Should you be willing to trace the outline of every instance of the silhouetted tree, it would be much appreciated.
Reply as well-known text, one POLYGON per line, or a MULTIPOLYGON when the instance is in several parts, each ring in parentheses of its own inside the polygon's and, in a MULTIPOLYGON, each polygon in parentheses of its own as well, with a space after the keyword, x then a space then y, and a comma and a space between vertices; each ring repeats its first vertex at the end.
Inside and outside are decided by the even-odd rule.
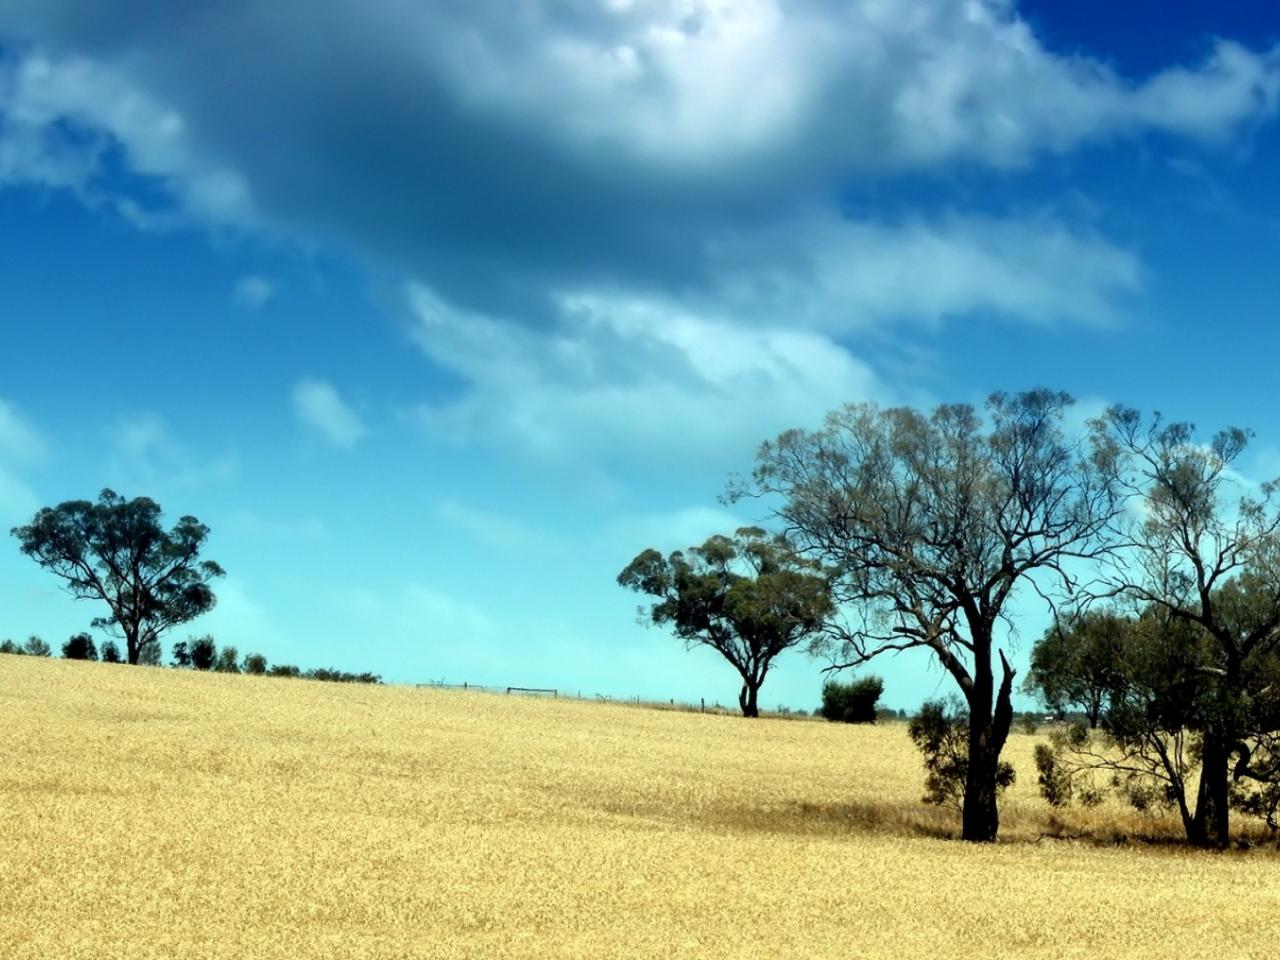
POLYGON ((969 405, 942 405, 927 415, 913 409, 854 405, 832 412, 818 432, 792 430, 761 446, 750 484, 730 489, 730 499, 753 494, 781 504, 775 510, 791 543, 838 572, 833 594, 849 621, 828 633, 833 668, 859 665, 888 652, 925 648, 951 676, 968 706, 968 738, 962 836, 971 841, 994 841, 999 825, 997 797, 1000 757, 1011 725, 1014 670, 997 642, 997 628, 1019 586, 1031 581, 1038 592, 1071 592, 1083 564, 1109 549, 1108 526, 1119 509, 1114 442, 1098 427, 1082 440, 1065 438, 1060 424, 1073 399, 1065 394, 1038 390, 1015 395, 993 394, 986 404, 986 421, 969 405))
POLYGON ((161 507, 145 496, 128 501, 107 488, 96 502, 70 501, 39 511, 30 524, 12 530, 25 554, 66 582, 65 586, 76 599, 98 599, 107 603, 111 615, 94 619, 93 627, 110 631, 125 639, 128 663, 139 663, 148 647, 158 648, 160 635, 169 627, 188 621, 211 609, 216 601, 208 582, 224 573, 216 563, 199 560, 199 552, 210 530, 193 516, 183 516, 168 533, 160 526, 161 507))
POLYGON ((217 660, 217 648, 214 638, 210 635, 205 635, 191 640, 189 646, 191 665, 194 669, 201 671, 210 671, 217 660))
POLYGON ((67 659, 94 661, 98 660, 98 652, 95 642, 90 634, 82 632, 72 636, 69 640, 64 643, 61 649, 62 656, 67 659))
POLYGON ((124 662, 118 646, 114 641, 109 640, 103 643, 101 650, 101 658, 103 662, 110 663, 119 663, 124 662))
POLYGON ((265 657, 258 653, 250 653, 245 656, 243 664, 243 672, 250 675, 263 675, 267 673, 267 661, 265 657))
POLYGON ((192 658, 188 641, 181 641, 174 644, 172 652, 172 657, 171 662, 173 666, 181 668, 190 668, 192 665, 192 658))
POLYGON ((617 576, 619 585, 658 598, 648 611, 653 624, 670 625, 687 646, 705 645, 718 652, 737 670, 743 681, 739 702, 744 717, 758 717, 758 693, 776 656, 813 636, 832 611, 827 581, 817 565, 798 556, 781 537, 771 536, 757 527, 740 528, 733 537, 716 535, 686 553, 677 551, 664 558, 657 550, 646 549, 617 576))

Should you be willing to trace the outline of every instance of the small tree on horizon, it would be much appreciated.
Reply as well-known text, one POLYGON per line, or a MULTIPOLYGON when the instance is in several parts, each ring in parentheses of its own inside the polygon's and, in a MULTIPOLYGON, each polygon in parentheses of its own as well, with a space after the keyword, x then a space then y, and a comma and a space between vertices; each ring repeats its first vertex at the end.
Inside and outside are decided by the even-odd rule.
POLYGON ((198 560, 210 529, 192 516, 184 516, 167 532, 160 526, 161 507, 146 496, 128 500, 105 488, 97 501, 69 501, 39 511, 30 523, 12 530, 23 552, 63 581, 72 597, 106 602, 110 616, 95 618, 91 624, 125 640, 128 663, 146 662, 148 649, 158 650, 161 634, 168 628, 191 620, 213 608, 216 599, 208 583, 225 572, 216 562, 198 560))
POLYGON ((785 540, 754 526, 738 529, 733 537, 716 535, 686 552, 676 551, 665 557, 655 549, 644 550, 618 575, 617 582, 624 587, 657 598, 647 612, 652 623, 671 626, 687 647, 706 646, 716 651, 737 670, 743 682, 738 702, 744 717, 759 717, 758 694, 776 656, 802 643, 820 629, 832 611, 828 582, 817 565, 798 556, 785 540))

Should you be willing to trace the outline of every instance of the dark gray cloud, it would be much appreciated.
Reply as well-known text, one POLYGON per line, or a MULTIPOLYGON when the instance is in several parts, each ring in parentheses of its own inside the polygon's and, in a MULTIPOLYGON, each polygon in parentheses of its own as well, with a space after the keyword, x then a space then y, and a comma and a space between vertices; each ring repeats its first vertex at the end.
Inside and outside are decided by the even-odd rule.
MULTIPOLYGON (((462 307, 506 314, 547 315, 558 291, 607 288, 714 297, 729 278, 763 266, 803 281, 832 239, 839 183, 849 176, 891 177, 960 161, 1005 168, 1094 139, 1154 128, 1201 138, 1226 137, 1237 124, 1274 111, 1279 73, 1274 56, 1223 44, 1208 63, 1128 84, 1098 64, 1049 54, 1003 3, 673 2, 497 2, 414 4, 383 0, 354 5, 234 1, 194 3, 16 0, 0 10, 0 33, 10 39, 8 115, 39 105, 27 132, 67 118, 117 140, 134 169, 167 183, 187 213, 350 246, 380 265, 419 278, 462 307)), ((936 313, 1033 308, 993 297, 931 307, 936 313)), ((1098 303, 1131 285, 1105 270, 1082 280, 1098 303)), ((976 247, 983 239, 919 221, 944 246, 976 247)), ((877 316, 882 306, 854 300, 826 305, 832 314, 877 316)), ((1034 313, 1072 317, 1079 309, 1039 302, 1034 313)), ((1107 252, 1093 237, 1078 235, 1077 246, 1107 252)))

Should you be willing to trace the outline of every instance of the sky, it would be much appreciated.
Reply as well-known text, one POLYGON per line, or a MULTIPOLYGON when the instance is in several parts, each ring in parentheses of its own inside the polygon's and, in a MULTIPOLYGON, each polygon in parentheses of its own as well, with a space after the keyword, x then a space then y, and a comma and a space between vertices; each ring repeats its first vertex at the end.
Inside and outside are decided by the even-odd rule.
MULTIPOLYGON (((297 0, 0 0, 0 530, 28 521, 39 507, 115 491, 157 499, 170 520, 192 513, 212 528, 204 555, 225 567, 215 610, 168 638, 204 633, 275 662, 377 672, 390 681, 545 686, 576 693, 734 704, 740 682, 728 664, 644 623, 615 576, 644 547, 671 551, 767 518, 759 504, 720 502, 729 475, 749 472, 758 443, 849 401, 927 406, 1042 385, 1072 392, 1085 412, 1117 401, 1213 429, 1235 423, 1257 432, 1242 469, 1255 478, 1280 474, 1280 398, 1274 390, 1280 294, 1280 8, 1269 2, 1039 0, 492 0, 318 5, 297 0)), ((0 550, 0 635, 61 642, 103 611, 69 596, 11 542, 0 550)), ((891 707, 950 692, 949 680, 921 654, 877 662, 891 707)), ((789 651, 763 687, 762 707, 817 705, 824 664, 789 651)), ((1024 660, 1046 614, 1024 599, 1010 641, 1024 660)))

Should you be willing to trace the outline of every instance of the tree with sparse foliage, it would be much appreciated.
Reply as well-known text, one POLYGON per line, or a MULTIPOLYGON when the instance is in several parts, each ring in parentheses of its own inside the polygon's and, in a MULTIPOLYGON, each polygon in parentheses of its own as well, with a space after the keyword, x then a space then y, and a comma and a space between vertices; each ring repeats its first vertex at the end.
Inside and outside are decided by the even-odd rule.
POLYGON ((90 634, 83 632, 74 635, 65 642, 60 650, 64 659, 95 661, 98 660, 98 652, 95 642, 90 634))
POLYGON ((114 641, 109 640, 103 643, 101 650, 101 658, 104 663, 122 663, 123 661, 119 647, 114 641))
POLYGON ((52 654, 52 650, 48 643, 35 634, 29 636, 23 647, 23 653, 27 655, 41 657, 50 657, 52 654))
POLYGON ((124 639, 129 664, 143 662, 152 647, 158 653, 160 637, 166 629, 191 620, 213 608, 216 599, 209 583, 224 572, 218 564, 198 559, 210 529, 192 516, 183 516, 168 532, 161 527, 161 507, 145 496, 127 500, 109 489, 103 490, 97 502, 71 501, 40 510, 29 524, 13 529, 24 553, 65 582, 66 589, 76 598, 105 601, 110 616, 96 618, 91 625, 124 639))
POLYGON ((647 613, 654 624, 671 626, 688 647, 703 645, 715 650, 737 670, 743 683, 738 701, 744 717, 758 717, 758 693, 777 655, 802 643, 820 629, 832 610, 827 579, 818 565, 797 555, 785 540, 754 527, 740 528, 733 537, 717 535, 687 552, 676 551, 665 557, 655 549, 644 550, 617 576, 619 585, 657 598, 647 613))
POLYGON ((1191 839, 1202 846, 1227 846, 1233 781, 1268 778, 1271 770, 1260 767, 1250 743, 1257 740, 1258 696, 1271 696, 1265 674, 1280 648, 1280 482, 1243 483, 1234 467, 1248 446, 1252 434, 1239 428, 1224 429, 1203 443, 1190 423, 1165 421, 1157 414, 1146 420, 1136 411, 1119 407, 1109 410, 1104 420, 1125 458, 1127 488, 1142 508, 1124 514, 1125 564, 1114 571, 1114 590, 1162 621, 1177 622, 1194 632, 1200 642, 1194 673, 1199 682, 1195 727, 1199 734, 1200 773, 1190 827, 1191 839))
POLYGON ((730 488, 730 499, 757 495, 774 504, 785 534, 802 552, 835 570, 834 597, 848 621, 827 630, 827 649, 833 668, 854 667, 886 653, 918 648, 929 651, 955 683, 968 708, 968 740, 961 836, 973 842, 997 838, 1000 758, 1011 725, 1014 671, 1000 643, 999 630, 1020 587, 1030 586, 1043 595, 1070 593, 1077 585, 1078 571, 1112 547, 1106 533, 1121 504, 1115 473, 1115 444, 1100 427, 1081 438, 1064 436, 1062 423, 1073 399, 1063 393, 1039 390, 1013 395, 997 393, 988 398, 985 418, 968 405, 942 405, 929 414, 906 408, 884 409, 868 404, 847 406, 830 414, 820 431, 792 430, 761 446, 750 482, 730 488))

